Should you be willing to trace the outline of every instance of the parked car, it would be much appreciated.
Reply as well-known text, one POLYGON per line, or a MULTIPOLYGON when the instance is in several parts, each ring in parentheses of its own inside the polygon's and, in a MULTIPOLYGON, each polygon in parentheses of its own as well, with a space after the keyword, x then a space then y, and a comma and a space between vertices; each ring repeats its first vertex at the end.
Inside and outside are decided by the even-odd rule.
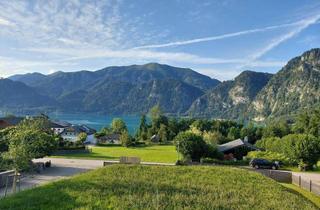
POLYGON ((278 167, 280 167, 278 162, 274 161, 274 162, 269 160, 254 158, 256 159, 252 159, 249 164, 250 164, 251 167, 257 169, 271 169, 276 170, 280 168, 278 167))

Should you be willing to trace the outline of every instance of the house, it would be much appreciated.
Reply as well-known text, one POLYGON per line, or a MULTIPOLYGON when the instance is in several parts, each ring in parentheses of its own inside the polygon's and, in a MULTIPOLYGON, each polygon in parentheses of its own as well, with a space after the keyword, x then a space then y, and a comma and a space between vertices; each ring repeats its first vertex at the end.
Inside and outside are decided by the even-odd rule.
POLYGON ((151 136, 150 140, 153 142, 159 142, 160 141, 160 137, 156 134, 152 136, 151 136))
POLYGON ((253 151, 258 150, 260 149, 251 144, 247 142, 247 140, 238 139, 221 145, 218 145, 218 150, 223 153, 224 153, 224 159, 229 160, 236 159, 240 160, 245 156, 246 156, 249 151, 253 151))
POLYGON ((121 143, 120 140, 120 134, 116 133, 112 134, 108 134, 104 136, 99 137, 98 139, 99 143, 115 144, 119 144, 121 143))
POLYGON ((71 124, 67 122, 61 121, 56 121, 52 120, 51 122, 50 120, 50 127, 52 131, 53 131, 55 135, 60 135, 65 129, 66 128, 71 126, 71 124))
POLYGON ((72 126, 64 127, 62 133, 61 131, 60 135, 65 141, 76 142, 80 133, 86 133, 87 135, 87 139, 84 143, 88 143, 88 141, 94 143, 91 141, 95 140, 94 135, 94 133, 97 131, 85 125, 70 125, 72 126))
POLYGON ((4 120, 1 120, 0 118, 0 129, 4 129, 11 126, 10 125, 10 124, 4 120))
POLYGON ((0 118, 0 129, 3 129, 9 127, 18 125, 19 123, 25 119, 26 118, 13 116, 10 116, 6 117, 0 118))

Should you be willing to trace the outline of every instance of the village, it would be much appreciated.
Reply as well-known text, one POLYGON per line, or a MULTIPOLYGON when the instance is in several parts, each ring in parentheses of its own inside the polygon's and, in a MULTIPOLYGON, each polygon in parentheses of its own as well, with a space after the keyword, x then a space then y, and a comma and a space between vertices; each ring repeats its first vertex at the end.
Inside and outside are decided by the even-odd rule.
POLYGON ((0 172, 0 196, 5 197, 13 193, 31 188, 91 170, 110 165, 118 164, 161 165, 165 166, 184 165, 199 165, 214 166, 221 165, 237 167, 258 172, 281 183, 293 183, 314 193, 319 194, 317 183, 320 181, 320 176, 316 174, 296 172, 287 170, 288 160, 280 156, 271 159, 266 156, 274 154, 253 143, 255 137, 246 135, 241 138, 236 129, 249 133, 248 128, 231 121, 211 121, 191 119, 187 120, 180 120, 170 119, 161 114, 159 107, 155 107, 150 113, 151 123, 146 120, 146 116, 142 115, 138 131, 133 135, 128 133, 125 122, 118 118, 114 119, 111 124, 98 131, 83 124, 73 124, 65 121, 53 120, 45 115, 19 117, 11 116, 0 118, 0 132, 4 133, 8 130, 26 125, 31 126, 33 122, 42 129, 47 130, 54 138, 57 143, 56 147, 46 155, 38 156, 32 160, 32 170, 22 170, 17 174, 12 170, 0 172), (189 126, 189 131, 175 134, 175 138, 170 136, 171 127, 182 127, 189 126), (189 138, 194 139, 202 149, 195 151, 196 144, 191 148, 185 146, 189 138), (209 125, 214 126, 221 132, 221 136, 208 132, 209 125), (225 129, 229 130, 225 138, 222 134, 225 129), (203 136, 204 141, 198 136, 203 136), (11 184, 16 180, 17 184, 11 184))

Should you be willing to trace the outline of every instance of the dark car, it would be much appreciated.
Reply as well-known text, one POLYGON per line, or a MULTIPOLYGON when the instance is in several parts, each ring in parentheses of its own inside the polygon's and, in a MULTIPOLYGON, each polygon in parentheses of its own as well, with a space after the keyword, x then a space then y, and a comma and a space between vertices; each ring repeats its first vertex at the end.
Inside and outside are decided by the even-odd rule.
POLYGON ((279 169, 279 163, 277 162, 273 162, 268 160, 262 159, 252 159, 250 162, 250 166, 256 169, 271 169, 275 170, 279 169))

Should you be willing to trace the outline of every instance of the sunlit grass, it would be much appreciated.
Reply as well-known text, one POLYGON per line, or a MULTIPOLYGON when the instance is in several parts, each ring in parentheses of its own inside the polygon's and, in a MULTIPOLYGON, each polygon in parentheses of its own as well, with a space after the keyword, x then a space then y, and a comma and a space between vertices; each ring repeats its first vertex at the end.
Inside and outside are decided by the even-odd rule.
POLYGON ((318 196, 314 194, 299 187, 292 184, 290 184, 282 183, 283 186, 296 192, 307 198, 307 199, 311 201, 316 205, 317 205, 320 210, 320 196, 318 196))
POLYGON ((71 179, 59 181, 30 190, 24 191, 6 199, 0 201, 0 209, 4 209, 8 210, 15 209, 36 210, 43 209, 47 210, 68 209, 182 209, 213 209, 262 210, 277 209, 281 210, 294 209, 300 210, 309 209, 318 209, 314 204, 299 194, 290 191, 276 182, 257 173, 251 172, 241 169, 226 167, 180 166, 140 166, 114 165, 84 174, 75 177, 71 179))
POLYGON ((175 163, 178 157, 178 155, 176 151, 175 146, 169 145, 153 145, 149 146, 131 147, 128 148, 120 146, 95 146, 91 147, 93 152, 89 154, 74 154, 59 156, 53 156, 55 157, 78 158, 95 159, 114 160, 118 160, 120 156, 129 156, 140 157, 142 161, 147 162, 171 163, 175 163))

